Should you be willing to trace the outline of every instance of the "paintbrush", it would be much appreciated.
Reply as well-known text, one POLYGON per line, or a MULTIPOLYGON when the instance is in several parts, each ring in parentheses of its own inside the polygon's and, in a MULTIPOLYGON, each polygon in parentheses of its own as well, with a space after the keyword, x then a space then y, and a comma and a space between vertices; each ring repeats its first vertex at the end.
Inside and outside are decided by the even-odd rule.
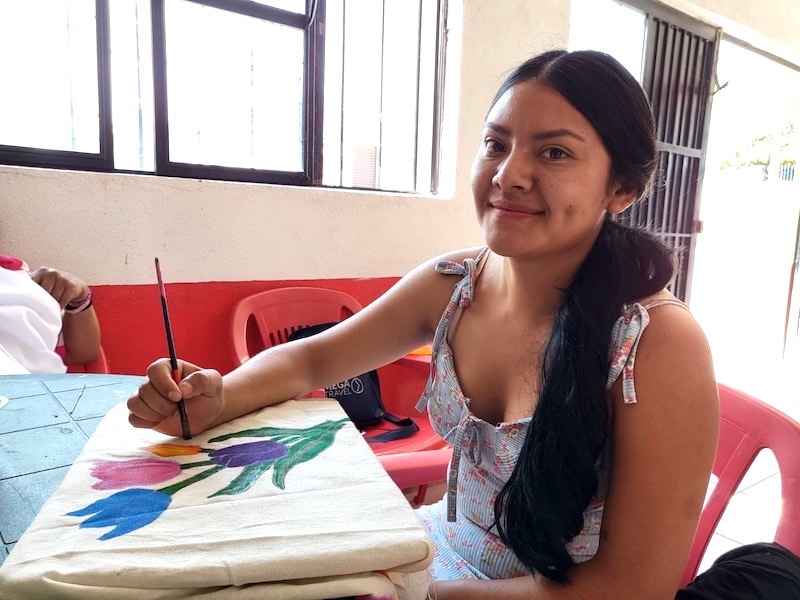
MULTIPOLYGON (((181 375, 179 370, 170 321, 166 296, 165 287, 163 282, 158 258, 155 258, 155 264, 163 314, 173 379, 177 385, 181 380, 181 375)), ((178 403, 183 440, 188 440, 192 438, 184 401, 182 398, 178 403)))

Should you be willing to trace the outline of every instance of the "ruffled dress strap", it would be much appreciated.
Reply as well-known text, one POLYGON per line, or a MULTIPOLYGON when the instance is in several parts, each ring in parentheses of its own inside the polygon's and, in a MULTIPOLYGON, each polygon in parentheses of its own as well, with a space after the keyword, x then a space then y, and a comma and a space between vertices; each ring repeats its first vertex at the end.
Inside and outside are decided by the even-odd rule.
POLYGON ((457 275, 461 277, 454 287, 454 291, 442 317, 437 326, 432 343, 431 356, 432 371, 425 389, 416 406, 417 410, 421 411, 425 408, 435 381, 435 372, 443 342, 449 340, 456 328, 461 315, 462 310, 470 305, 473 299, 475 284, 489 251, 488 247, 484 247, 476 258, 467 258, 461 263, 443 260, 438 262, 435 267, 436 272, 447 275, 457 275))
POLYGON ((623 403, 632 404, 637 402, 634 384, 634 368, 637 350, 642 335, 650 321, 649 310, 667 304, 678 305, 688 310, 687 305, 679 300, 670 298, 664 298, 641 304, 637 302, 624 305, 622 313, 612 328, 609 355, 611 360, 609 372, 606 384, 606 389, 610 389, 617 379, 622 376, 623 403))

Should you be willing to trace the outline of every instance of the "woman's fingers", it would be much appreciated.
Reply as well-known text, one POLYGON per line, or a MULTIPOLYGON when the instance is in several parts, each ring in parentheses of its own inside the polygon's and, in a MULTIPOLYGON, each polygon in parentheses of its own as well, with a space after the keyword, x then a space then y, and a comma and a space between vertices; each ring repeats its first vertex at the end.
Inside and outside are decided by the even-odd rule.
POLYGON ((184 398, 190 398, 202 395, 209 396, 216 396, 220 394, 222 385, 222 380, 220 375, 217 371, 209 369, 202 369, 194 372, 185 377, 178 386, 184 398))
MULTIPOLYGON (((177 403, 182 397, 181 392, 173 379, 172 371, 169 359, 164 358, 156 361, 147 368, 147 379, 129 399, 127 405, 131 414, 130 421, 135 427, 152 427, 177 412, 177 403)), ((179 360, 179 367, 183 373, 192 372, 198 368, 194 365, 179 360)))
POLYGON ((46 291, 64 308, 70 302, 86 296, 86 286, 83 281, 71 274, 65 271, 61 271, 47 267, 40 267, 31 273, 31 279, 38 284, 46 291))
POLYGON ((161 421, 175 413, 177 409, 177 404, 162 395, 149 383, 146 383, 141 386, 136 394, 129 399, 128 403, 128 407, 131 412, 137 416, 145 420, 156 423, 161 421))
MULTIPOLYGON (((165 357, 156 361, 149 366, 146 372, 148 379, 148 383, 152 385, 156 391, 173 402, 177 402, 183 398, 182 392, 173 378, 172 370, 170 360, 165 357)), ((197 366, 182 360, 178 360, 178 367, 182 380, 194 372, 201 369, 197 366)))
MULTIPOLYGON (((129 421, 134 427, 155 428, 161 425, 167 429, 171 429, 172 425, 165 422, 176 414, 178 401, 182 399, 190 400, 201 396, 209 398, 220 397, 222 392, 222 377, 216 370, 202 369, 185 361, 177 361, 181 377, 179 385, 174 380, 170 360, 163 358, 152 363, 147 370, 147 379, 129 399, 127 405, 130 412, 129 421)), ((207 406, 214 407, 213 402, 207 406)))

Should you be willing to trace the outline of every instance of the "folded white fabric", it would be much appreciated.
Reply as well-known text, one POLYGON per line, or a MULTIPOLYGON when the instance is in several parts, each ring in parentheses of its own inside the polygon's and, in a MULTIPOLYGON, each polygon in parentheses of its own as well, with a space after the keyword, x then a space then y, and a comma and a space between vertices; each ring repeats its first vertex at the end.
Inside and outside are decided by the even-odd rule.
POLYGON ((34 598, 95 600, 184 598, 310 600, 369 594, 416 599, 425 598, 426 569, 433 557, 433 547, 413 511, 338 404, 328 400, 291 401, 247 415, 185 441, 129 426, 125 405, 118 405, 107 414, 65 478, 0 568, 0 599, 34 598))

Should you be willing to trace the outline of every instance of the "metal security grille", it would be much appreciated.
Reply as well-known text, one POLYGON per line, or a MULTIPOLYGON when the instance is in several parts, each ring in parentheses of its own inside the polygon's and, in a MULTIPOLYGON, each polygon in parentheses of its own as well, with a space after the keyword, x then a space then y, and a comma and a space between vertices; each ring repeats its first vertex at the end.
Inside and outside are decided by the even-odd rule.
POLYGON ((659 157, 659 166, 650 194, 622 216, 622 221, 658 232, 678 250, 679 264, 677 275, 670 287, 673 293, 687 302, 696 236, 700 230, 699 201, 711 104, 711 85, 720 37, 719 31, 680 14, 664 14, 660 8, 647 5, 642 7, 648 15, 643 84, 650 100, 655 118, 659 157))

